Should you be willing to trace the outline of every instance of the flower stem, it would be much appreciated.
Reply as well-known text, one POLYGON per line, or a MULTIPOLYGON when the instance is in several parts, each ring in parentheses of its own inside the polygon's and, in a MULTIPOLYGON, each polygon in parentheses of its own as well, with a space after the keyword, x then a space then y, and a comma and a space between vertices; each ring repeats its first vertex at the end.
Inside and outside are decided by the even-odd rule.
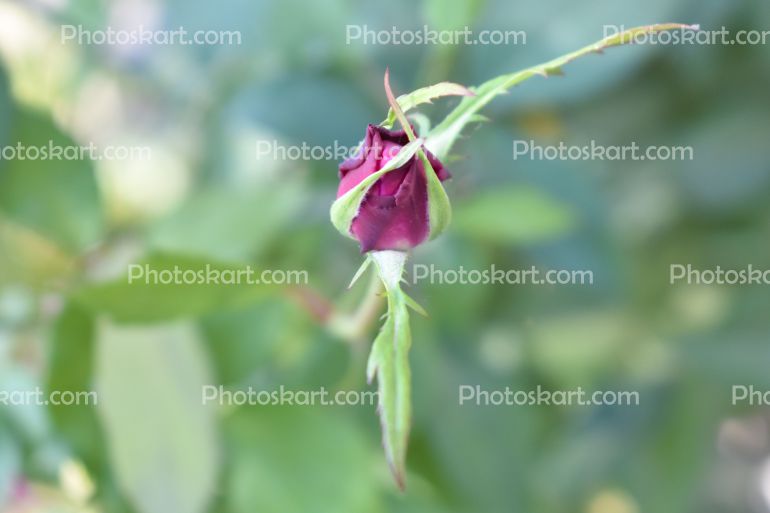
POLYGON ((411 344, 411 333, 409 323, 408 299, 401 289, 401 281, 407 256, 404 251, 375 251, 370 253, 379 277, 385 288, 388 305, 388 311, 385 322, 373 344, 367 368, 367 378, 370 383, 376 376, 378 384, 378 409, 382 430, 382 438, 387 460, 397 484, 403 490, 405 486, 405 463, 411 420, 411 377, 408 358, 408 354, 411 344))

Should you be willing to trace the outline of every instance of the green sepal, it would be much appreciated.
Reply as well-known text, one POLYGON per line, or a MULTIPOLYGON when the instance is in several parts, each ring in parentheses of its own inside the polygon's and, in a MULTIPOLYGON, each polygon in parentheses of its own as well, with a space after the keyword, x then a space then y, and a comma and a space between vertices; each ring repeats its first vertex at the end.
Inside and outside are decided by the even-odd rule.
POLYGON ((429 234, 429 240, 432 240, 445 231, 451 222, 452 212, 450 200, 440 180, 423 151, 420 151, 420 157, 424 165, 427 180, 428 196, 428 205, 429 209, 428 216, 430 229, 429 234))

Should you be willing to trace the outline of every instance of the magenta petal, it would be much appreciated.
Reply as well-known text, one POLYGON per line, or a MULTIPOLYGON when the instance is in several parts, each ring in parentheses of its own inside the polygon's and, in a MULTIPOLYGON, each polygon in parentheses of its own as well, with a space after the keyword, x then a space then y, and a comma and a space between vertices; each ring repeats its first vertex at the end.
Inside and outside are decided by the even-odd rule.
MULTIPOLYGON (((360 242, 362 253, 374 250, 405 250, 419 245, 429 237, 429 231, 427 178, 422 160, 415 156, 401 167, 386 173, 369 188, 350 227, 350 234, 360 242)), ((339 166, 340 180, 337 197, 344 195, 374 173, 380 170, 409 142, 404 130, 391 130, 373 125, 368 125, 365 139, 358 154, 344 162, 339 166)), ((426 156, 441 182, 449 178, 450 174, 436 157, 426 150, 426 156)))
POLYGON ((364 141, 355 156, 346 159, 339 167, 339 174, 342 179, 350 171, 362 165, 369 154, 369 150, 372 146, 374 135, 379 133, 373 129, 372 125, 368 125, 364 141))
POLYGON ((382 140, 378 131, 368 130, 365 142, 358 156, 345 161, 340 167, 340 175, 341 177, 337 193, 337 197, 341 196, 364 180, 364 179, 378 170, 378 161, 376 154, 382 151, 382 140))
POLYGON ((365 198, 357 216, 352 223, 351 232, 360 241, 362 253, 374 250, 399 249, 404 250, 414 247, 425 241, 429 234, 427 182, 423 165, 414 158, 408 166, 402 183, 394 196, 378 196, 370 191, 365 198))

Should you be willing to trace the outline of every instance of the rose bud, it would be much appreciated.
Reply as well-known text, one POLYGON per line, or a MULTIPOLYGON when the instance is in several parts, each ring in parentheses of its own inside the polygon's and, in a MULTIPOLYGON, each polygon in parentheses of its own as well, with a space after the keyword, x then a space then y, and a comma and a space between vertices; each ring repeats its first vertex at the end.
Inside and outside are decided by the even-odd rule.
POLYGON ((402 130, 393 130, 369 124, 367 130, 365 140, 355 156, 339 165, 340 181, 336 201, 332 208, 332 221, 343 234, 359 241, 362 253, 377 250, 408 250, 439 234, 449 222, 449 203, 441 183, 451 176, 438 159, 422 146, 422 141, 418 139, 410 145, 407 134, 402 130))

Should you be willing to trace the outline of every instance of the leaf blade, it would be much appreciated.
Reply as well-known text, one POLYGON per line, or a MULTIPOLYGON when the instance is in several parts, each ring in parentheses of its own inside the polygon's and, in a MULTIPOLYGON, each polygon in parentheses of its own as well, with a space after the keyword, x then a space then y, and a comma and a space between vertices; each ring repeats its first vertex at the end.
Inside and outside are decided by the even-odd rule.
MULTIPOLYGON (((448 96, 474 96, 474 92, 462 85, 450 82, 441 82, 430 86, 423 87, 409 93, 399 96, 396 100, 401 109, 405 113, 421 104, 430 103, 435 99, 448 96)), ((391 129, 397 118, 395 111, 391 107, 386 118, 380 125, 391 129)))

